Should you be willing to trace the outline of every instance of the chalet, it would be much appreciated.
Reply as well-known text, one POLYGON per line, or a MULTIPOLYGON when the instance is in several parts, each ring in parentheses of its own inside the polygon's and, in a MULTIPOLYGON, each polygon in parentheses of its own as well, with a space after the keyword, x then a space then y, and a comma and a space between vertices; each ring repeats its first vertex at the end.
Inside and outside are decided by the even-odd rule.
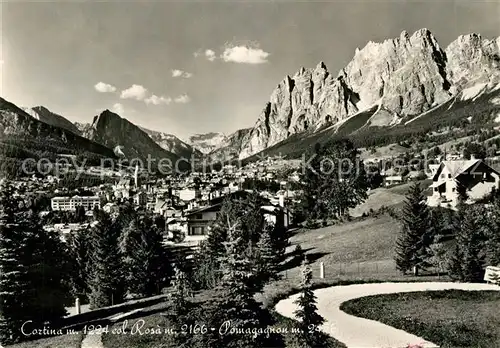
MULTIPOLYGON (((190 236, 208 235, 211 223, 215 220, 222 206, 223 200, 228 196, 222 196, 210 201, 208 205, 188 211, 184 215, 187 222, 187 235, 190 236)), ((278 219, 282 219, 285 226, 288 226, 291 218, 291 214, 283 214, 283 207, 273 205, 269 200, 265 199, 265 204, 261 208, 267 221, 275 223, 278 219)), ((248 191, 237 191, 230 194, 236 198, 243 198, 248 195, 248 191)), ((280 203, 284 204, 284 200, 281 198, 280 203)))
POLYGON ((208 234, 209 226, 212 222, 216 219, 217 215, 221 208, 221 203, 217 204, 214 204, 200 208, 191 210, 191 211, 185 214, 187 221, 187 234, 191 236, 192 235, 204 235, 208 234))
POLYGON ((473 201, 480 199, 489 194, 494 188, 498 190, 500 182, 500 174, 488 165, 482 160, 474 158, 470 160, 442 161, 440 165, 433 177, 433 182, 431 186, 432 192, 432 196, 428 197, 428 202, 429 206, 448 205, 455 207, 458 202, 458 193, 460 188, 464 189, 469 199, 473 201))

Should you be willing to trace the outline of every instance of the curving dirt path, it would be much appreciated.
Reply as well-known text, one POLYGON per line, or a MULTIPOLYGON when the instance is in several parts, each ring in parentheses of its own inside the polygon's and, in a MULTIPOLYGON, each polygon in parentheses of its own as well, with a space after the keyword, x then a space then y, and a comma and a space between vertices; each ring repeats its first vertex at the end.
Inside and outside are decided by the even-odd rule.
POLYGON ((87 334, 84 338, 81 344, 81 348, 104 348, 102 340, 102 334, 103 333, 98 330, 94 330, 87 333, 87 334))
MULTIPOLYGON (((500 291, 500 286, 485 284, 422 282, 423 283, 386 283, 362 284, 343 286, 336 286, 313 291, 317 297, 318 312, 327 320, 321 329, 325 332, 344 344, 349 348, 405 348, 410 344, 414 345, 418 344, 424 348, 439 348, 439 346, 416 336, 373 320, 361 318, 346 314, 339 308, 342 303, 357 298, 374 295, 406 292, 446 290, 451 289, 475 291, 488 290, 500 291)), ((286 317, 293 318, 296 307, 293 303, 299 295, 294 295, 279 302, 276 306, 277 312, 286 317)))

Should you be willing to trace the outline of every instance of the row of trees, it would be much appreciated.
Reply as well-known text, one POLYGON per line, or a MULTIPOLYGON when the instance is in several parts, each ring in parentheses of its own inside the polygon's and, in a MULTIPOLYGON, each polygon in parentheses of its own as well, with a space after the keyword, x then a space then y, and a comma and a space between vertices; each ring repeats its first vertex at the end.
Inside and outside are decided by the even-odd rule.
POLYGON ((127 294, 132 296, 143 297, 160 294, 162 289, 168 284, 171 273, 171 258, 163 244, 163 235, 164 223, 144 213, 139 215, 130 205, 125 205, 114 220, 108 214, 101 210, 94 210, 94 222, 89 231, 85 231, 72 235, 68 241, 71 260, 75 263, 76 273, 72 278, 73 295, 89 301, 91 308, 99 308, 122 302, 127 294))
MULTIPOLYGON (((278 346, 285 346, 285 338, 279 334, 268 334, 265 330, 276 323, 272 314, 255 299, 255 295, 263 290, 266 283, 280 278, 279 272, 288 242, 287 230, 278 222, 269 224, 265 219, 261 207, 263 200, 256 194, 252 194, 245 199, 226 200, 211 230, 208 238, 195 257, 195 267, 191 269, 179 267, 175 273, 170 320, 177 325, 178 334, 175 338, 177 347, 246 347, 251 348, 278 346), (193 293, 197 290, 208 290, 216 295, 202 303, 193 300, 193 293), (200 325, 197 327, 209 329, 202 335, 194 335, 187 332, 182 333, 182 325, 200 325), (225 323, 233 330, 221 336, 218 330, 225 323), (218 328, 214 332, 209 328, 218 328)), ((302 286, 303 292, 298 303, 297 317, 301 320, 299 325, 302 330, 294 338, 294 347, 321 347, 317 332, 310 325, 320 325, 323 319, 316 314, 314 294, 311 289, 311 269, 305 266, 304 279, 302 286)))
POLYGON ((119 215, 114 219, 101 210, 94 210, 94 222, 89 229, 70 235, 65 242, 58 233, 44 230, 39 214, 39 207, 31 200, 15 196, 12 188, 7 185, 0 189, 0 343, 4 344, 19 341, 24 338, 20 331, 22 323, 32 319, 33 325, 56 324, 66 313, 65 307, 73 304, 74 297, 79 297, 84 302, 90 302, 91 308, 98 308, 122 302, 127 295, 148 296, 159 294, 164 286, 168 285, 170 274, 170 257, 162 243, 162 223, 151 216, 137 214, 131 206, 123 206, 119 215))
POLYGON ((414 184, 408 193, 406 202, 401 214, 402 229, 396 244, 396 254, 395 259, 397 267, 403 274, 413 269, 432 267, 441 272, 446 272, 454 279, 466 282, 483 281, 485 266, 500 264, 500 199, 494 198, 489 208, 481 204, 469 205, 465 204, 466 195, 463 189, 459 190, 459 203, 456 211, 444 208, 431 209, 427 206, 423 192, 419 184, 414 184))
POLYGON ((28 320, 32 320, 39 325, 62 317, 65 313, 65 305, 70 286, 66 276, 70 274, 70 265, 65 255, 65 247, 57 234, 43 231, 32 202, 15 196, 12 188, 4 186, 0 190, 0 340, 2 344, 15 342, 23 339, 20 329, 22 324, 28 320))

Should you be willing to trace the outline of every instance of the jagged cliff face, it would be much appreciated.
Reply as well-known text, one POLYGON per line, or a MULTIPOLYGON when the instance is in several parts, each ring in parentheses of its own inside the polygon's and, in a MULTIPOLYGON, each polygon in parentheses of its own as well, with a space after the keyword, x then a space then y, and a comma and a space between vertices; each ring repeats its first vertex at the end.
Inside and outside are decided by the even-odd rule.
POLYGON ((85 123, 75 122, 74 124, 76 128, 77 128, 81 135, 82 134, 86 134, 92 126, 90 123, 85 123))
POLYGON ((458 88, 462 88, 472 83, 485 82, 492 81, 497 83, 500 82, 500 37, 494 40, 483 39, 479 34, 471 34, 461 36, 447 47, 446 52, 448 63, 446 69, 448 79, 452 84, 458 88))
POLYGON ((387 40, 382 43, 370 43, 364 48, 356 53, 353 59, 341 73, 350 89, 359 94, 360 103, 365 106, 372 105, 380 100, 382 107, 387 110, 402 116, 419 114, 427 110, 433 105, 441 103, 450 97, 450 85, 446 78, 446 55, 433 36, 428 30, 424 29, 414 33, 411 37, 404 31, 399 38, 392 40, 387 40))
POLYGON ((215 162, 219 161, 223 161, 234 158, 238 158, 240 153, 241 153, 243 144, 246 144, 252 128, 248 128, 244 129, 241 129, 229 135, 224 137, 223 141, 219 144, 217 148, 212 151, 207 155, 210 160, 215 162))
POLYGON ((157 161, 161 159, 168 159, 174 162, 178 159, 178 156, 160 147, 148 134, 132 123, 109 110, 105 110, 99 115, 94 117, 92 125, 86 131, 84 135, 86 138, 113 149, 118 156, 123 156, 130 160, 137 159, 145 160, 149 156, 157 161))
POLYGON ((218 149, 223 146, 227 138, 224 134, 220 133, 210 132, 212 133, 200 134, 196 134, 192 136, 188 139, 188 144, 195 148, 204 154, 208 154, 218 149))
POLYGON ((450 44, 446 50, 442 49, 430 31, 422 28, 411 36, 406 32, 401 33, 400 37, 379 43, 370 42, 361 50, 357 49, 351 62, 335 76, 330 73, 322 61, 313 69, 302 68, 292 77, 287 76, 275 89, 254 127, 244 139, 239 157, 246 158, 282 141, 292 134, 317 129, 328 124, 334 124, 371 107, 376 106, 380 109, 373 119, 372 125, 383 126, 395 124, 405 117, 418 115, 446 101, 468 85, 479 80, 493 81, 500 76, 499 38, 495 40, 486 40, 475 34, 462 36, 450 44))

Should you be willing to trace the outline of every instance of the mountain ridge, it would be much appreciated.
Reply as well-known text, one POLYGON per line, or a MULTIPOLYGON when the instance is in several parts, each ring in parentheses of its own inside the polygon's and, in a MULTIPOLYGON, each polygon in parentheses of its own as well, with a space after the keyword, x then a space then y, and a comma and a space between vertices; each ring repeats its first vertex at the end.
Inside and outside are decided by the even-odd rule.
POLYGON ((300 68, 293 76, 287 75, 272 92, 253 128, 244 140, 239 158, 243 159, 256 154, 286 139, 290 136, 312 128, 317 129, 338 123, 355 114, 378 105, 377 115, 373 115, 376 126, 389 126, 399 123, 405 118, 414 117, 445 102, 475 81, 500 81, 500 37, 490 40, 484 39, 478 34, 462 35, 448 45, 446 49, 442 49, 433 34, 424 27, 410 35, 404 30, 398 38, 388 39, 380 43, 368 42, 364 48, 356 50, 353 58, 335 77, 329 72, 324 61, 312 69, 300 68))
POLYGON ((188 158, 192 156, 200 157, 204 156, 202 152, 193 146, 183 141, 175 135, 168 133, 157 131, 155 131, 139 126, 139 128, 150 136, 152 140, 156 142, 160 147, 181 157, 188 158))
POLYGON ((158 165, 160 160, 166 162, 161 164, 175 165, 176 162, 180 160, 180 156, 164 149, 158 144, 145 132, 138 126, 117 114, 107 109, 97 115, 93 118, 93 122, 84 135, 88 139, 113 149, 122 156, 124 156, 129 160, 136 160, 147 161, 151 159, 158 165))
POLYGON ((38 120, 48 124, 68 130, 78 135, 81 135, 81 133, 77 126, 70 121, 64 117, 51 111, 47 108, 41 105, 33 107, 30 108, 26 107, 20 108, 31 116, 38 120))

